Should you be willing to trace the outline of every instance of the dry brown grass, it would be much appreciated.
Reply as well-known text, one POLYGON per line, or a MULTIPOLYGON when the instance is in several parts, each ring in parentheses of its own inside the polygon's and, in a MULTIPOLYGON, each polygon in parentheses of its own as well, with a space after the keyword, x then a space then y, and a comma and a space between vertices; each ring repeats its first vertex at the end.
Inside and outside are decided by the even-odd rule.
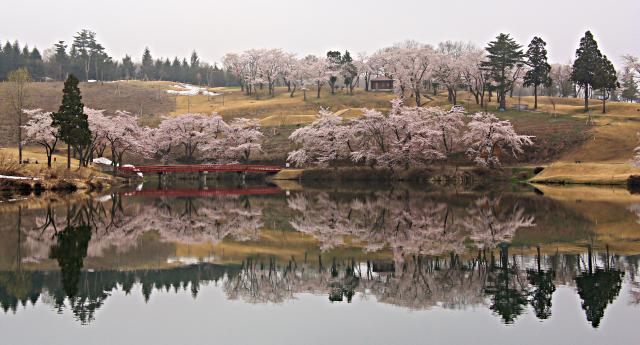
MULTIPOLYGON (((37 146, 27 146, 23 148, 23 159, 37 161, 39 164, 25 164, 25 166, 42 166, 46 167, 47 161, 47 157, 44 151, 41 147, 37 146)), ((52 166, 55 167, 59 166, 62 167, 66 167, 66 156, 61 148, 60 153, 52 155, 52 166)), ((14 158, 17 162, 18 154, 18 148, 0 148, 0 153, 7 155, 14 158)), ((73 167, 77 167, 78 163, 77 159, 72 158, 72 162, 71 163, 73 167)))
POLYGON ((550 165, 538 175, 530 180, 534 183, 555 183, 578 184, 597 184, 606 185, 625 184, 628 178, 632 174, 640 174, 640 169, 634 167, 627 163, 579 163, 557 162, 550 165))
MULTIPOLYGON (((23 152, 24 159, 30 159, 38 160, 38 165, 33 163, 20 165, 9 173, 1 173, 3 169, 2 161, 0 160, 0 174, 5 175, 32 177, 40 178, 45 181, 60 180, 79 180, 88 181, 95 177, 110 178, 110 177, 91 167, 85 168, 86 167, 78 168, 78 161, 72 158, 72 169, 66 169, 66 157, 58 155, 54 155, 58 160, 52 163, 52 168, 47 167, 46 160, 46 155, 35 150, 36 148, 27 147, 23 152)), ((2 148, 0 151, 0 157, 4 157, 17 163, 18 151, 14 148, 2 148)))
POLYGON ((346 117, 356 116, 361 113, 358 109, 366 107, 380 109, 390 108, 389 101, 395 97, 392 93, 367 93, 361 90, 354 91, 354 95, 349 95, 344 92, 339 92, 332 96, 328 90, 323 90, 320 100, 316 98, 315 92, 307 91, 307 101, 304 101, 302 91, 297 91, 294 97, 290 97, 286 88, 276 88, 276 93, 273 97, 266 94, 266 90, 261 90, 259 100, 253 95, 246 95, 238 88, 211 88, 212 91, 225 93, 224 104, 221 96, 211 97, 201 95, 195 96, 173 96, 176 101, 176 107, 172 114, 177 115, 188 112, 199 112, 204 113, 217 112, 227 119, 238 117, 244 117, 264 119, 269 118, 264 125, 268 126, 272 125, 295 124, 312 122, 320 108, 326 108, 335 111, 349 112, 346 117))
POLYGON ((0 175, 13 176, 20 176, 20 165, 17 158, 13 155, 6 152, 0 152, 0 175))
MULTIPOLYGON (((165 92, 166 86, 161 82, 151 82, 129 81, 130 82, 107 83, 80 83, 80 88, 85 106, 97 109, 104 109, 108 115, 118 110, 124 110, 138 115, 142 123, 152 125, 157 123, 160 115, 167 114, 175 109, 175 100, 165 92)), ((61 103, 63 82, 35 82, 29 84, 26 108, 40 108, 46 111, 56 111, 61 103)), ((17 139, 15 123, 12 118, 7 97, 7 83, 0 83, 0 146, 17 146, 17 139)))

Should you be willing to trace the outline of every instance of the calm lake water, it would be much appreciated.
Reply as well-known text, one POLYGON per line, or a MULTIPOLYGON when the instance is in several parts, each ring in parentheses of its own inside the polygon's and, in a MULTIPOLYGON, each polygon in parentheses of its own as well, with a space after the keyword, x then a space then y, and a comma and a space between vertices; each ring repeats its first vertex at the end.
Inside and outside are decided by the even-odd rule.
POLYGON ((173 184, 160 188, 152 183, 101 194, 46 194, 27 200, 3 200, 0 204, 0 331, 2 344, 376 344, 639 344, 637 329, 640 322, 640 197, 619 189, 541 187, 537 190, 510 186, 483 191, 403 185, 373 187, 369 185, 303 186, 293 182, 285 185, 209 185, 207 189, 193 185, 173 184))

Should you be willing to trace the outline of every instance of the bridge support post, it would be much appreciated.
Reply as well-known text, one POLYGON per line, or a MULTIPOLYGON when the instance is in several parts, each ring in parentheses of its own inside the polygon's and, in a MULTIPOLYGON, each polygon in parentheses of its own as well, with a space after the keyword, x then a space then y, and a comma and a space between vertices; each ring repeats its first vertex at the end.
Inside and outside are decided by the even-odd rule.
POLYGON ((207 189, 207 178, 208 172, 206 171, 203 171, 199 172, 199 183, 200 189, 207 189))
POLYGON ((158 188, 160 189, 164 189, 166 186, 166 173, 164 172, 159 172, 158 175, 158 188))

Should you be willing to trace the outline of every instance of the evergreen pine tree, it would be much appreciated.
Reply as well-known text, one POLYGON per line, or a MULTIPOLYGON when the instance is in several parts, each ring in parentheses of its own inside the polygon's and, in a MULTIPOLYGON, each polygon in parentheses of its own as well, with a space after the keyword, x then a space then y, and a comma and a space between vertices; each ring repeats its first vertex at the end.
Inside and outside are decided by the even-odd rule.
POLYGON ((551 83, 551 79, 549 75, 551 68, 547 61, 547 57, 546 42, 538 37, 534 37, 528 47, 528 50, 526 54, 527 59, 527 63, 531 69, 526 72, 523 85, 526 87, 533 86, 534 90, 534 109, 537 109, 538 105, 538 86, 550 87, 551 83))
POLYGON ((595 89, 594 85, 596 82, 596 70, 601 63, 602 59, 602 55, 594 38, 591 32, 587 31, 582 39, 581 39, 579 47, 576 52, 576 59, 574 62, 570 79, 584 89, 584 111, 588 113, 590 90, 595 89))
POLYGON ((605 54, 601 59, 595 70, 595 81, 593 87, 601 91, 602 103, 602 113, 604 114, 606 111, 606 106, 605 108, 606 101, 616 89, 620 86, 617 79, 617 74, 615 69, 613 65, 605 54))
POLYGON ((495 41, 490 42, 486 48, 488 60, 482 63, 482 67, 488 71, 491 77, 497 84, 496 89, 500 104, 499 109, 503 111, 506 109, 506 94, 513 86, 512 72, 514 68, 518 68, 523 62, 522 60, 524 55, 520 45, 507 34, 502 33, 497 36, 495 41))
MULTIPOLYGON (((88 123, 88 118, 84 111, 84 106, 78 85, 80 81, 71 73, 64 84, 62 103, 58 111, 52 114, 52 125, 58 128, 61 138, 67 145, 67 168, 70 169, 71 159, 71 146, 75 147, 79 152, 83 152, 84 146, 88 145, 91 139, 91 134, 88 123)), ((84 157, 80 156, 80 164, 84 164, 84 157)))
POLYGON ((143 54, 142 59, 142 78, 145 80, 149 80, 153 78, 153 74, 154 64, 150 51, 148 47, 146 47, 143 54))

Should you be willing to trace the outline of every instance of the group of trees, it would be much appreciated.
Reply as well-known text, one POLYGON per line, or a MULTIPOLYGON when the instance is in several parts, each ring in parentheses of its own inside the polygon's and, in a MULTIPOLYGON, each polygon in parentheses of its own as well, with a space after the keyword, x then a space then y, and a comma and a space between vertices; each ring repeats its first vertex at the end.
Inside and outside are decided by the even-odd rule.
POLYGON ((596 90, 602 91, 600 97, 602 101, 602 112, 605 113, 605 103, 613 91, 620 87, 618 82, 616 70, 611 62, 607 57, 601 53, 595 40, 591 32, 587 31, 581 40, 580 45, 576 52, 576 58, 573 64, 571 79, 583 90, 585 111, 587 111, 589 106, 589 99, 592 92, 596 90))
MULTIPOLYGON (((348 52, 329 51, 325 56, 308 55, 302 58, 280 49, 253 49, 240 53, 228 53, 222 58, 223 68, 201 61, 195 50, 189 58, 154 58, 149 48, 145 48, 140 60, 136 63, 129 54, 120 61, 110 56, 96 38, 96 32, 82 30, 74 36, 70 45, 61 40, 42 54, 37 49, 21 48, 19 42, 7 43, 0 50, 0 80, 7 79, 10 71, 25 67, 35 81, 46 77, 63 81, 69 73, 86 80, 118 80, 123 79, 166 80, 211 85, 240 85, 244 91, 258 97, 265 86, 269 95, 274 95, 275 85, 285 85, 292 98, 299 89, 306 90, 315 87, 318 98, 322 88, 327 84, 333 95, 337 88, 344 88, 352 95, 354 88, 362 85, 368 92, 372 76, 393 79, 395 89, 400 98, 411 97, 419 107, 430 90, 446 89, 450 103, 457 104, 457 90, 467 90, 472 94, 476 103, 482 106, 495 94, 501 110, 506 108, 506 94, 512 95, 515 87, 532 87, 535 98, 534 108, 537 108, 537 96, 543 89, 548 96, 577 97, 581 94, 585 97, 585 110, 588 109, 588 99, 598 91, 603 102, 612 97, 615 90, 619 88, 617 72, 607 57, 601 53, 592 34, 587 31, 581 41, 573 63, 550 65, 547 60, 546 43, 539 37, 533 37, 526 52, 509 34, 501 33, 483 49, 468 43, 446 41, 434 46, 414 41, 407 41, 383 48, 370 55, 362 53, 355 58, 348 52)), ((625 57, 627 62, 621 72, 623 94, 616 95, 616 99, 635 100, 637 96, 637 58, 625 57)))
POLYGON ((33 80, 42 80, 46 78, 56 80, 65 80, 69 74, 74 74, 83 81, 94 80, 106 81, 135 79, 148 80, 168 80, 198 84, 217 85, 223 85, 235 82, 228 79, 225 72, 216 66, 201 61, 195 50, 189 58, 153 58, 149 49, 145 48, 140 60, 136 63, 130 54, 119 60, 109 55, 103 45, 98 41, 96 33, 86 29, 78 32, 70 43, 59 41, 42 53, 36 48, 31 49, 27 46, 21 47, 17 40, 13 43, 7 42, 0 50, 0 80, 7 80, 10 72, 20 68, 27 68, 33 80))
MULTIPOLYGON (((292 97, 298 88, 315 87, 318 99, 323 85, 329 85, 333 95, 339 82, 351 95, 355 87, 363 81, 365 90, 369 91, 369 83, 372 77, 385 77, 394 80, 394 89, 400 98, 410 97, 414 99, 417 106, 423 105, 423 99, 431 89, 435 94, 440 87, 447 90, 449 102, 457 104, 457 90, 467 90, 472 94, 477 104, 484 106, 487 93, 490 101, 494 91, 501 110, 506 109, 506 95, 512 96, 515 87, 532 87, 534 98, 534 108, 538 107, 538 96, 543 89, 548 96, 577 97, 581 91, 585 98, 585 110, 588 110, 588 99, 593 96, 593 91, 599 91, 603 104, 619 86, 616 71, 611 62, 599 50, 591 32, 586 32, 572 66, 559 64, 551 66, 548 62, 546 43, 541 37, 533 37, 526 52, 509 34, 500 34, 482 50, 469 43, 445 41, 435 47, 415 41, 407 41, 376 51, 373 55, 360 54, 355 61, 348 52, 329 51, 325 57, 311 55, 300 59, 293 54, 277 49, 252 49, 240 54, 232 53, 225 55, 223 61, 225 69, 236 77, 247 94, 256 93, 267 85, 269 94, 273 95, 274 85, 278 80, 289 89, 292 97)), ((625 99, 634 100, 637 93, 636 82, 633 77, 627 77, 625 99)), ((625 71, 633 71, 632 62, 625 66, 625 71)))
POLYGON ((359 79, 364 67, 362 61, 354 61, 348 50, 343 54, 338 51, 329 51, 326 57, 319 57, 310 55, 300 59, 292 53, 285 52, 279 49, 252 49, 241 53, 230 53, 225 55, 223 59, 224 68, 238 80, 243 91, 248 94, 254 94, 259 98, 260 92, 266 85, 269 96, 274 94, 276 85, 285 85, 293 98, 296 91, 302 89, 305 93, 306 100, 306 90, 311 87, 316 87, 316 97, 320 99, 320 92, 323 86, 328 84, 334 95, 340 79, 352 95, 354 89, 359 83, 359 79))
POLYGON ((23 68, 27 69, 34 79, 39 79, 45 76, 45 71, 43 58, 39 50, 36 48, 31 49, 27 46, 21 47, 18 41, 11 43, 7 41, 2 47, 0 44, 0 80, 9 80, 9 74, 13 71, 23 68))
POLYGON ((344 122, 341 117, 326 110, 319 111, 318 119, 309 125, 298 129, 291 134, 290 139, 301 148, 289 153, 288 160, 297 165, 307 164, 325 166, 341 161, 350 161, 371 166, 391 168, 398 167, 423 166, 436 161, 446 160, 454 153, 466 148, 465 154, 478 165, 493 168, 500 166, 500 154, 509 153, 515 157, 517 153, 521 153, 524 146, 533 144, 532 137, 517 134, 508 120, 501 120, 489 113, 476 113, 467 124, 461 108, 455 107, 448 111, 433 107, 404 107, 401 100, 395 100, 389 114, 385 115, 375 110, 365 110, 363 117, 344 122))
POLYGON ((118 111, 112 116, 105 115, 104 111, 84 107, 78 87, 78 79, 71 74, 65 83, 62 105, 57 113, 45 112, 39 109, 24 111, 31 118, 22 128, 25 134, 25 143, 40 145, 45 149, 49 167, 57 145, 61 141, 67 143, 67 167, 70 167, 72 149, 81 166, 86 166, 95 157, 102 157, 109 147, 113 165, 122 165, 124 156, 127 152, 141 158, 156 159, 166 162, 172 157, 193 162, 197 154, 200 159, 218 162, 228 162, 247 161, 252 153, 261 150, 262 134, 258 120, 238 118, 228 124, 217 114, 187 114, 166 118, 155 128, 143 127, 138 124, 136 117, 129 113, 118 111))

